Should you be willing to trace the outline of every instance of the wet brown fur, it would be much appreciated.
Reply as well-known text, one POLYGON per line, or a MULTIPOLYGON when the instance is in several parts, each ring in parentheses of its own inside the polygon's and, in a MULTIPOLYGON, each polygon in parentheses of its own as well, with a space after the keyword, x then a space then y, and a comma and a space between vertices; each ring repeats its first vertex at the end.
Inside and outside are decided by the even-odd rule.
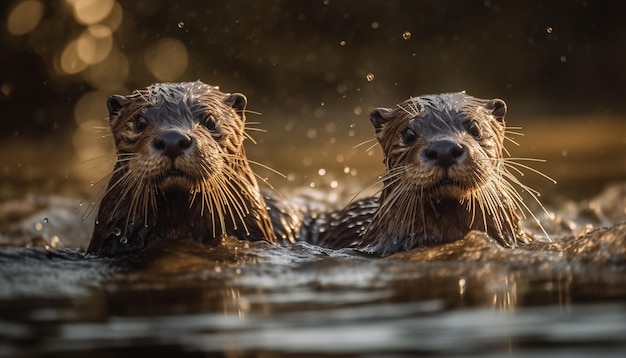
POLYGON ((387 172, 380 178, 384 185, 379 198, 369 198, 354 202, 332 221, 320 244, 331 248, 352 247, 383 256, 421 246, 450 242, 462 239, 471 229, 484 231, 504 246, 511 247, 530 240, 520 227, 523 209, 528 209, 511 183, 533 192, 517 180, 506 168, 520 164, 505 158, 504 142, 506 127, 504 119, 507 109, 505 102, 499 99, 490 100, 478 99, 461 92, 410 98, 393 108, 377 108, 371 114, 371 120, 374 125, 377 139, 382 149, 387 172), (448 167, 437 164, 426 151, 439 140, 459 144, 463 149, 456 162, 448 167))
POLYGON ((243 147, 246 99, 243 95, 222 93, 218 88, 198 82, 155 84, 126 96, 112 96, 107 103, 110 114, 110 124, 117 151, 117 160, 101 202, 88 252, 103 255, 114 255, 141 249, 154 240, 177 238, 192 238, 205 243, 229 234, 241 239, 276 241, 276 236, 253 172, 250 167, 243 147), (159 152, 154 140, 169 130, 191 138, 190 146, 179 156, 172 158, 159 152))

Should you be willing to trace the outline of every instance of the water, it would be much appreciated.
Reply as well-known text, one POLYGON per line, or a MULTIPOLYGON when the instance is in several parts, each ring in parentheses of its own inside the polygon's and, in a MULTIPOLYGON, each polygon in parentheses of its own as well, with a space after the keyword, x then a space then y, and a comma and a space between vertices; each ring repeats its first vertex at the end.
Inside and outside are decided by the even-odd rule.
MULTIPOLYGON (((229 240, 212 246, 191 242, 159 242, 137 255, 115 259, 85 257, 79 249, 9 248, 0 252, 0 355, 5 356, 99 356, 126 354, 177 355, 210 354, 264 356, 368 355, 375 356, 505 356, 621 356, 626 348, 626 249, 624 243, 626 224, 573 241, 568 239, 529 249, 506 250, 480 234, 471 235, 463 242, 404 253, 380 260, 347 251, 326 250, 302 243, 286 247, 229 240)), ((622 186, 606 191, 617 193, 622 186)))

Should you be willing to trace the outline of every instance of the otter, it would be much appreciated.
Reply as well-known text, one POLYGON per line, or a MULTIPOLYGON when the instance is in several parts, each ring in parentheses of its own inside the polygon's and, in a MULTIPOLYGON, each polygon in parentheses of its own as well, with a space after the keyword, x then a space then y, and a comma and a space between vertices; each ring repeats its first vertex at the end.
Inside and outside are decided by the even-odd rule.
POLYGON ((382 149, 386 173, 380 177, 383 187, 379 197, 371 197, 355 201, 342 210, 326 216, 323 230, 312 239, 314 243, 331 248, 353 248, 377 255, 384 256, 418 247, 452 242, 461 239, 473 229, 485 232, 503 246, 511 247, 531 241, 531 237, 522 230, 520 223, 524 208, 534 217, 512 184, 519 185, 538 201, 532 190, 521 183, 507 168, 519 164, 504 157, 504 142, 506 133, 505 116, 507 112, 506 103, 500 99, 479 99, 461 92, 422 96, 409 99, 392 108, 378 108, 373 110, 370 116, 378 143, 382 149))
POLYGON ((287 222, 292 218, 286 206, 277 201, 278 195, 263 197, 244 151, 246 97, 239 93, 223 93, 216 87, 197 81, 181 83, 160 83, 138 90, 127 96, 113 95, 108 99, 109 121, 116 148, 116 162, 99 207, 92 236, 86 252, 102 256, 113 256, 139 250, 156 240, 175 238, 189 238, 204 242, 208 242, 228 236, 251 241, 265 240, 273 244, 279 239, 293 240, 293 233, 287 222))

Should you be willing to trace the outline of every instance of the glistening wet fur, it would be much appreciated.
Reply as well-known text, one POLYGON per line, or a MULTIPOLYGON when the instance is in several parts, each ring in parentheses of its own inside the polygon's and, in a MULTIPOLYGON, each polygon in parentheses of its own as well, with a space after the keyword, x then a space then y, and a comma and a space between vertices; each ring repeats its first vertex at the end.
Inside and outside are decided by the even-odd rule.
POLYGON ((536 192, 521 183, 513 173, 519 172, 519 168, 534 170, 519 162, 525 158, 510 158, 504 146, 507 133, 505 119, 507 108, 505 102, 499 99, 488 100, 476 98, 460 92, 410 98, 393 108, 378 108, 372 111, 370 118, 375 130, 377 140, 383 152, 386 171, 379 179, 383 184, 379 198, 367 198, 354 202, 341 212, 331 215, 328 229, 317 242, 322 245, 335 248, 350 247, 383 256, 412 248, 461 240, 471 229, 485 231, 505 247, 513 247, 533 240, 521 229, 520 220, 527 213, 536 219, 514 186, 518 186, 528 192, 540 205, 536 192))
POLYGON ((266 203, 260 192, 254 173, 251 169, 244 149, 246 97, 241 94, 226 94, 215 87, 197 81, 184 83, 158 83, 135 92, 128 96, 111 96, 107 102, 110 124, 116 146, 117 158, 99 208, 88 252, 100 255, 117 255, 142 249, 154 240, 183 238, 211 242, 224 236, 232 236, 246 240, 265 240, 272 243, 277 242, 277 234, 292 241, 292 233, 288 227, 275 228, 272 222, 283 223, 290 218, 281 204, 266 203))

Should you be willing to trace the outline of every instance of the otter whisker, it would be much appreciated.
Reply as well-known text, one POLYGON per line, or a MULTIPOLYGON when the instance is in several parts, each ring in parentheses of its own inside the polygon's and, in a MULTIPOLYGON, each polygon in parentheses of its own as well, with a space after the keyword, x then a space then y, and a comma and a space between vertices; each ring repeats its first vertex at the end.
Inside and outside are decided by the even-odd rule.
POLYGON ((406 165, 408 166, 397 167, 390 170, 385 173, 369 183, 362 189, 353 195, 349 202, 353 202, 363 191, 367 190, 372 187, 386 181, 391 181, 385 184, 382 188, 376 191, 376 194, 385 189, 385 187, 392 185, 399 180, 399 176, 410 166, 406 165))
MULTIPOLYGON (((209 203, 212 203, 213 222, 218 221, 220 225, 220 231, 221 235, 226 235, 226 227, 224 214, 222 210, 223 208, 223 204, 220 197, 221 193, 217 190, 206 191, 210 197, 209 203), (217 220, 215 220, 217 215, 217 220)), ((214 228, 213 234, 213 238, 217 238, 216 235, 216 231, 214 228)), ((215 185, 211 187, 216 187, 215 185)))
MULTIPOLYGON (((509 137, 505 135, 503 138, 516 146, 518 146, 519 148, 520 144, 518 142, 509 137)), ((506 150, 506 147, 502 148, 506 150)), ((507 152, 508 154, 508 149, 507 152)), ((510 154, 509 155, 510 157, 510 154)))
POLYGON ((352 149, 355 149, 369 143, 374 142, 378 139, 375 138, 370 138, 363 141, 353 146, 352 149))
MULTIPOLYGON (((246 126, 244 129, 246 131, 252 131, 265 133, 269 132, 266 130, 261 128, 251 127, 246 126)), ((249 122, 248 124, 250 124, 249 122)))
MULTIPOLYGON (((128 229, 129 222, 136 222, 138 215, 138 207, 143 200, 146 195, 147 195, 146 191, 151 189, 150 183, 146 183, 147 170, 145 169, 139 172, 139 176, 137 182, 137 190, 133 190, 131 196, 129 210, 126 220, 124 230, 125 234, 128 229)), ((126 197, 126 195, 123 196, 126 197)))
POLYGON ((517 162, 520 161, 547 162, 545 160, 530 158, 503 158, 504 165, 510 168, 514 168, 516 166, 525 169, 543 177, 548 180, 555 184, 558 182, 552 178, 544 173, 538 170, 524 164, 517 162))
MULTIPOLYGON (((283 178, 284 178, 288 177, 284 174, 268 166, 258 162, 252 160, 248 160, 248 162, 262 168, 267 170, 273 173, 278 175, 283 178)), ((265 183, 267 183, 267 181, 259 176, 257 174, 257 177, 263 181, 265 183)))
MULTIPOLYGON (((237 189, 232 182, 240 182, 245 179, 236 171, 229 167, 225 167, 225 173, 224 171, 225 178, 218 177, 214 178, 217 183, 217 188, 220 192, 220 196, 224 199, 225 204, 229 202, 233 205, 226 205, 226 209, 230 212, 234 224, 236 225, 235 212, 247 234, 249 234, 249 230, 245 222, 244 217, 250 214, 249 208, 242 203, 248 202, 237 189), (234 213, 232 207, 234 207, 235 211, 234 213)), ((252 195, 246 192, 246 196, 250 197, 252 195)))
POLYGON ((521 132, 517 132, 517 130, 522 130, 522 127, 515 127, 507 126, 504 132, 506 134, 508 134, 520 136, 525 136, 525 134, 521 132))
POLYGON ((210 183, 212 179, 201 181, 200 185, 201 201, 202 205, 201 210, 201 217, 204 217, 204 211, 206 207, 211 215, 210 219, 212 230, 213 238, 215 238, 216 232, 216 223, 217 221, 215 216, 216 209, 213 209, 214 204, 212 200, 210 195, 212 187, 210 183))
MULTIPOLYGON (((255 115, 262 116, 262 113, 260 112, 248 109, 245 109, 245 111, 242 111, 246 114, 251 114, 255 115)), ((259 122, 250 122, 253 123, 261 123, 259 122)))
MULTIPOLYGON (((530 209, 521 196, 511 185, 508 181, 504 181, 505 185, 507 191, 511 193, 515 193, 514 197, 515 199, 514 201, 520 210, 524 218, 526 217, 525 212, 529 214, 549 241, 552 241, 550 236, 542 225, 540 221, 536 216, 532 210, 530 209), (522 207, 525 210, 521 210, 522 207)), ((513 176, 508 179, 528 192, 531 197, 540 207, 546 215, 550 215, 548 211, 540 201, 535 193, 533 193, 537 191, 531 190, 520 182, 513 176)))
MULTIPOLYGON (((224 197, 230 200, 240 214, 240 217, 245 216, 250 213, 247 207, 242 206, 246 201, 243 197, 242 192, 238 191, 232 182, 237 177, 231 172, 227 172, 226 175, 228 178, 224 179, 220 178, 216 178, 221 184, 219 189, 223 191, 224 197), (232 190, 223 190, 229 188, 232 190)), ((246 192, 247 196, 250 195, 246 192)))
POLYGON ((89 204, 81 216, 81 219, 84 220, 89 217, 98 206, 98 204, 102 199, 112 188, 107 189, 106 185, 115 174, 124 169, 125 168, 120 166, 112 172, 103 178, 94 183, 91 188, 90 191, 94 192, 93 197, 89 204))

